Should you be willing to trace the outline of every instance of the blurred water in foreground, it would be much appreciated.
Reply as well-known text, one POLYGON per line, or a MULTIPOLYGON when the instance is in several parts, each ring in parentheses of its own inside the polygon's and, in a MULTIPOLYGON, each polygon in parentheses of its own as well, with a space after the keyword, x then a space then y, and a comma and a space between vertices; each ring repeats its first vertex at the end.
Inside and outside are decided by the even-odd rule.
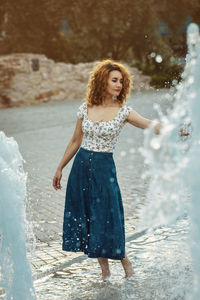
POLYGON ((28 299, 36 299, 33 284, 30 266, 26 256, 26 233, 29 232, 28 224, 26 221, 25 211, 26 191, 26 175, 23 169, 23 159, 19 151, 17 142, 12 138, 7 138, 3 132, 0 132, 0 188, 1 192, 0 199, 0 261, 1 272, 0 285, 6 292, 6 299, 13 299, 17 300, 28 299))
POLYGON ((196 24, 190 24, 187 31, 188 53, 186 60, 186 66, 182 76, 183 80, 177 87, 177 91, 175 95, 175 102, 174 106, 167 116, 163 115, 159 107, 157 107, 163 127, 160 135, 155 136, 152 129, 145 132, 145 144, 142 150, 150 169, 143 176, 150 176, 151 180, 147 194, 148 204, 141 212, 140 221, 140 225, 149 228, 161 225, 170 225, 176 223, 179 217, 189 216, 190 228, 188 236, 188 246, 190 244, 194 270, 194 279, 193 283, 194 295, 191 291, 191 299, 200 300, 200 220, 199 216, 200 208, 200 188, 199 183, 200 161, 200 120, 199 116, 200 110, 200 40, 199 29, 196 24), (183 131, 191 133, 189 137, 184 136, 180 137, 180 127, 183 131))

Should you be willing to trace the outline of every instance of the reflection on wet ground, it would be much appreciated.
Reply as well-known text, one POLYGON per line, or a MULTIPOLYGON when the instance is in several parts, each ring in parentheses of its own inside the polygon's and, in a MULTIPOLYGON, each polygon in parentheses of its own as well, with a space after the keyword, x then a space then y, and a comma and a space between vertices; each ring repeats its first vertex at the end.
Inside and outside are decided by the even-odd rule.
POLYGON ((187 242, 187 235, 189 228, 189 220, 187 218, 178 220, 176 224, 171 227, 161 227, 149 230, 143 235, 134 240, 128 241, 126 244, 128 256, 132 261, 135 273, 133 280, 129 280, 125 279, 122 267, 119 261, 110 261, 111 271, 112 275, 108 283, 102 283, 100 269, 95 259, 86 258, 82 263, 76 263, 65 269, 35 282, 36 291, 39 299, 55 299, 88 300, 92 299, 99 300, 124 300, 122 299, 159 300, 186 299, 192 288, 192 280, 191 259, 187 242))

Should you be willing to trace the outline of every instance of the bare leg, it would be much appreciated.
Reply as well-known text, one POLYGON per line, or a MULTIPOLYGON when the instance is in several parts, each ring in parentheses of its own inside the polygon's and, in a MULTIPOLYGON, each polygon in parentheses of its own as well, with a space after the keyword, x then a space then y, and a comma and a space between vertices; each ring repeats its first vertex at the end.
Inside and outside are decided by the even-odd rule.
POLYGON ((105 281, 109 278, 110 274, 108 259, 106 258, 98 258, 98 261, 100 265, 102 272, 102 277, 103 281, 105 281))
POLYGON ((125 277, 128 278, 132 277, 134 273, 132 266, 132 265, 125 252, 125 258, 122 260, 121 261, 123 267, 125 272, 125 277))

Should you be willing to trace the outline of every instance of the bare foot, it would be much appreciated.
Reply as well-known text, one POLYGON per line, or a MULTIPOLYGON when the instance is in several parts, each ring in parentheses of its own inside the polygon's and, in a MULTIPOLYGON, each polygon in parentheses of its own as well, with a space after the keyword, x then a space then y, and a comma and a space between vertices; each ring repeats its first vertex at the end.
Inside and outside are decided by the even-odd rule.
POLYGON ((101 267, 102 273, 102 280, 105 282, 109 281, 109 278, 111 274, 110 273, 108 259, 106 258, 100 258, 99 256, 98 261, 101 267))
POLYGON ((128 263, 125 269, 125 278, 132 278, 135 273, 134 273, 131 263, 129 265, 128 263))
POLYGON ((110 278, 111 274, 109 270, 104 270, 106 271, 102 271, 102 279, 104 282, 108 282, 110 278))
POLYGON ((122 260, 121 261, 123 267, 125 272, 125 278, 130 279, 132 280, 133 278, 133 274, 135 274, 133 270, 132 265, 129 259, 128 258, 126 252, 125 254, 125 258, 122 260))
POLYGON ((125 273, 125 278, 132 278, 134 274, 135 274, 133 270, 132 265, 128 258, 126 258, 122 263, 125 273))

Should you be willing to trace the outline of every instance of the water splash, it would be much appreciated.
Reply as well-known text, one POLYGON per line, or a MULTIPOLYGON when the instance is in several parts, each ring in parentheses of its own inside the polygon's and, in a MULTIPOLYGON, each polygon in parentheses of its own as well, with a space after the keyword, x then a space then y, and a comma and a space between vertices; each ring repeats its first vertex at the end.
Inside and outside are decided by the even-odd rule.
POLYGON ((162 56, 160 55, 156 55, 155 60, 157 63, 161 63, 163 60, 162 56))
POLYGON ((200 42, 199 27, 195 24, 191 24, 188 29, 187 39, 188 43, 189 54, 187 57, 187 67, 188 77, 186 73, 185 77, 187 84, 187 96, 189 100, 189 105, 191 118, 194 129, 193 132, 193 143, 188 156, 189 159, 185 174, 185 184, 189 184, 191 192, 191 200, 189 208, 189 214, 191 217, 191 233, 189 237, 189 243, 191 248, 191 252, 193 260, 194 276, 194 291, 191 299, 196 300, 200 299, 200 221, 199 217, 200 207, 200 188, 199 184, 200 164, 200 120, 199 116, 200 108, 200 42))
POLYGON ((153 130, 156 120, 152 123, 151 129, 145 130, 144 146, 141 150, 145 157, 145 162, 149 165, 149 169, 144 175, 144 177, 150 176, 150 184, 147 196, 148 202, 146 207, 141 213, 139 226, 149 228, 153 226, 168 225, 175 223, 179 217, 186 217, 191 224, 188 240, 191 250, 194 272, 194 292, 190 299, 196 300, 200 298, 200 223, 199 219, 200 203, 200 188, 199 183, 200 161, 200 120, 199 116, 200 108, 200 42, 199 29, 196 24, 190 24, 187 33, 188 53, 186 59, 186 64, 185 69, 182 75, 182 80, 176 88, 176 92, 174 98, 174 107, 168 112, 167 117, 163 115, 159 107, 155 107, 158 111, 160 121, 163 126, 160 135, 155 135, 153 130), (180 128, 190 133, 190 137, 180 137, 180 128))
POLYGON ((20 300, 25 299, 29 300, 36 299, 32 280, 31 269, 26 257, 26 236, 25 231, 26 223, 25 210, 26 188, 26 175, 23 170, 23 164, 22 166, 23 159, 19 151, 17 142, 12 138, 7 138, 3 132, 0 132, 0 190, 1 188, 0 200, 0 262, 2 278, 0 282, 6 294, 6 299, 20 300))
POLYGON ((190 144, 189 141, 191 137, 186 141, 180 138, 179 126, 183 127, 183 123, 187 127, 188 118, 186 109, 183 109, 181 103, 177 100, 176 105, 172 111, 168 112, 168 116, 164 116, 158 106, 156 108, 159 114, 160 120, 163 126, 160 135, 154 135, 153 128, 157 120, 153 121, 150 129, 145 131, 144 143, 144 147, 140 149, 145 157, 145 161, 149 166, 149 168, 143 176, 144 178, 150 176, 150 182, 149 189, 147 194, 148 204, 141 212, 140 221, 141 219, 140 226, 149 228, 165 224, 173 224, 179 216, 183 215, 187 212, 188 192, 183 180, 182 171, 186 166, 188 162, 187 153, 190 144), (185 114, 180 114, 182 108, 185 114))

